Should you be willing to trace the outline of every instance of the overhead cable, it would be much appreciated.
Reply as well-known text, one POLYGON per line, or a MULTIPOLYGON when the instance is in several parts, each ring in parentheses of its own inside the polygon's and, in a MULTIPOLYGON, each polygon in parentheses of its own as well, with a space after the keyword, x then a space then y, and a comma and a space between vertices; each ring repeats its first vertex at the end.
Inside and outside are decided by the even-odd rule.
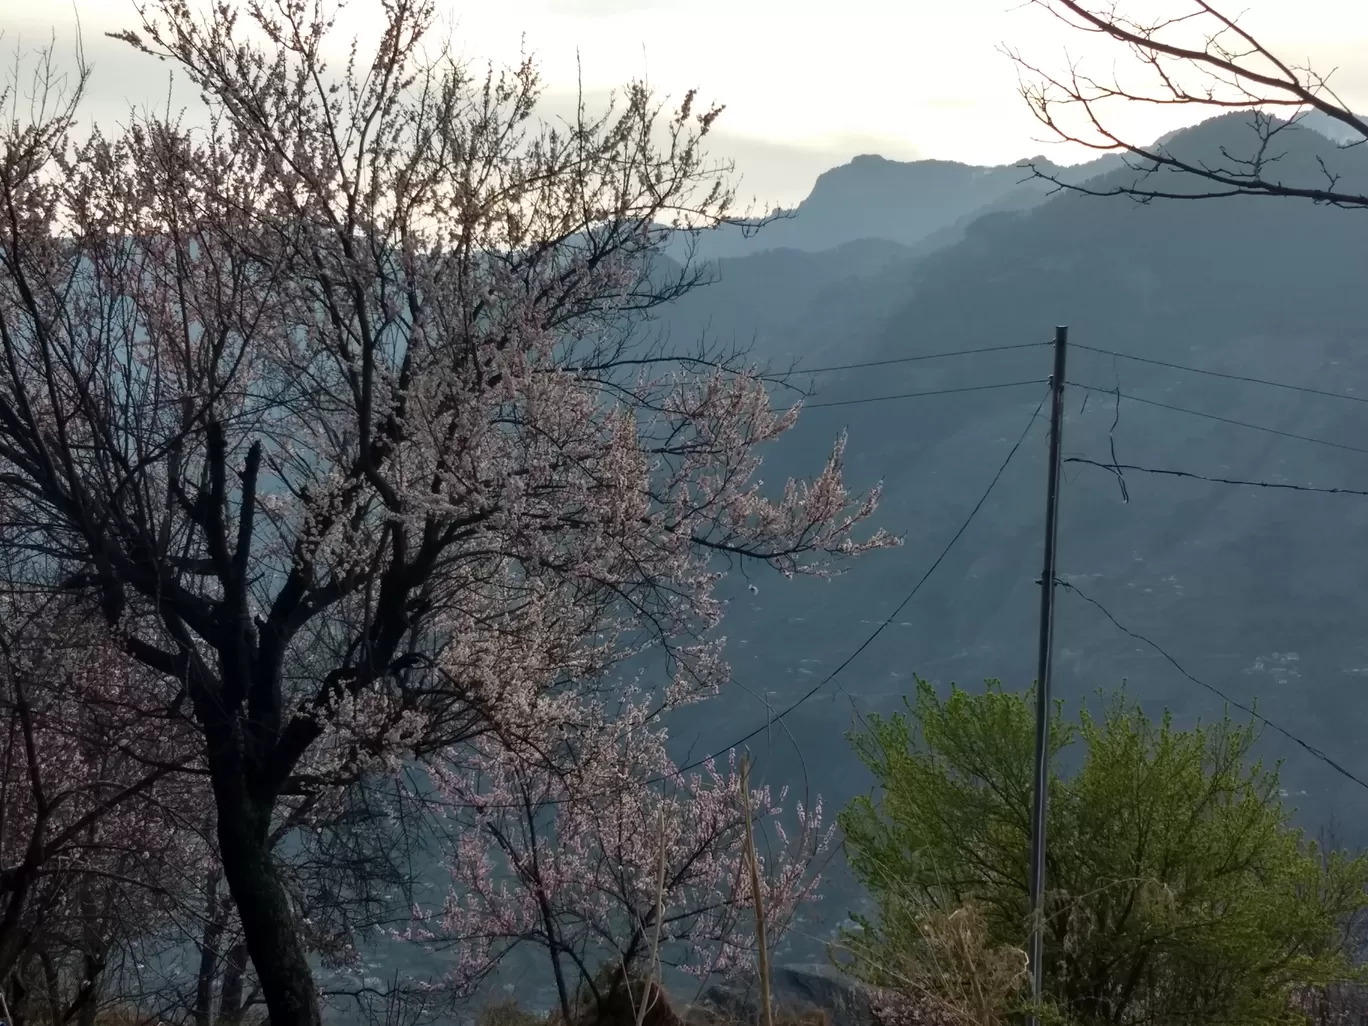
POLYGON ((1174 405, 1121 392, 1113 388, 1103 388, 1070 381, 1069 386, 1083 389, 1101 394, 1114 395, 1127 400, 1193 416, 1274 435, 1368 455, 1368 448, 1361 447, 1281 430, 1232 418, 1174 405))
POLYGON ((1341 764, 1325 752, 1258 712, 1251 706, 1241 703, 1214 686, 1194 676, 1160 645, 1149 638, 1123 625, 1105 606, 1079 589, 1076 585, 1058 578, 1056 583, 1094 606, 1119 630, 1130 637, 1151 647, 1188 680, 1211 692, 1228 704, 1244 712, 1294 743, 1342 776, 1363 788, 1368 789, 1368 783, 1341 764))

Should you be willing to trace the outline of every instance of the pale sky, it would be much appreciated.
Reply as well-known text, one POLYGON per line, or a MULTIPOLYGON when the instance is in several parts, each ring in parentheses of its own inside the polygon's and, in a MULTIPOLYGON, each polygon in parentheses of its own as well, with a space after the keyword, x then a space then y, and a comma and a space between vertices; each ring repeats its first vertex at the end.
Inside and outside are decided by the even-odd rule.
MULTIPOLYGON (((899 159, 942 158, 983 164, 1006 163, 1040 153, 1064 163, 1080 157, 1049 141, 1017 93, 1017 70, 998 48, 1006 43, 1037 64, 1059 73, 1079 57, 1092 72, 1104 74, 1126 54, 1114 46, 1098 47, 1023 0, 467 0, 438 0, 439 10, 460 50, 470 58, 513 64, 524 39, 546 79, 548 112, 564 111, 575 90, 577 52, 586 90, 594 96, 642 75, 661 92, 676 96, 690 88, 727 105, 711 149, 714 155, 736 160, 741 198, 788 205, 805 196, 817 174, 862 152, 899 159)), ((0 0, 0 52, 11 64, 17 41, 24 51, 48 42, 55 29, 60 54, 70 54, 78 11, 88 58, 95 66, 86 111, 102 124, 121 120, 131 104, 165 104, 168 67, 102 35, 107 30, 137 26, 132 0, 0 0)), ((1368 105, 1368 3, 1363 0, 1230 0, 1225 9, 1286 57, 1336 71, 1333 82, 1350 105, 1368 105)), ((379 20, 379 0, 351 0, 339 20, 339 40, 358 33, 364 42, 379 20)), ((1135 110, 1128 123, 1140 137, 1153 138, 1174 126, 1173 111, 1135 110)), ((1185 0, 1125 0, 1124 9, 1140 13, 1176 10, 1185 0)), ((177 91, 180 104, 193 98, 177 91)))

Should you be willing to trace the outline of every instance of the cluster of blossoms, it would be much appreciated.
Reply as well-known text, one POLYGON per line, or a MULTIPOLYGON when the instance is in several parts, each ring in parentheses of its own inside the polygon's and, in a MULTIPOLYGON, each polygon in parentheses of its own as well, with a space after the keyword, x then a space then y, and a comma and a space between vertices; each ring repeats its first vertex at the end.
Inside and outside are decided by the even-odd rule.
POLYGON ((170 928, 181 910, 181 897, 195 889, 215 859, 201 828, 207 796, 197 775, 197 739, 185 724, 149 717, 163 685, 119 650, 117 639, 76 606, 21 593, 0 598, 0 711, 5 731, 0 750, 0 870, 4 899, 0 925, 0 971, 7 977, 39 958, 47 967, 50 997, 75 1011, 94 1000, 96 984, 91 967, 101 968, 117 945, 170 928))
POLYGON ((475 989, 513 946, 531 944, 544 949, 565 995, 567 973, 576 987, 605 965, 639 969, 657 952, 667 952, 670 965, 701 977, 751 970, 757 953, 755 903, 745 846, 746 820, 761 839, 757 852, 761 904, 771 944, 781 936, 801 903, 812 898, 820 880, 814 865, 830 844, 830 830, 823 830, 820 799, 809 810, 799 803, 784 828, 786 789, 775 795, 767 786, 745 789, 734 751, 727 769, 707 760, 697 772, 682 772, 667 753, 667 734, 659 719, 669 700, 630 691, 615 702, 556 703, 541 711, 538 730, 510 720, 498 732, 426 764, 436 804, 456 829, 448 863, 453 886, 442 910, 415 910, 415 922, 402 936, 456 947, 457 954, 450 982, 463 993, 475 989))

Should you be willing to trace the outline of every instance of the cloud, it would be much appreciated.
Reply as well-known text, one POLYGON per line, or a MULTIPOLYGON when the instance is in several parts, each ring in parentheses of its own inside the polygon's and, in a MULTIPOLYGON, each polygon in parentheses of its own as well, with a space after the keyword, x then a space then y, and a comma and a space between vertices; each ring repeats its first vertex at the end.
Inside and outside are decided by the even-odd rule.
MULTIPOLYGON (((743 208, 752 203, 758 208, 794 205, 806 197, 818 175, 863 153, 878 153, 891 159, 914 160, 925 155, 905 140, 894 136, 857 133, 835 134, 822 138, 790 141, 759 136, 727 129, 725 112, 706 142, 707 155, 713 160, 734 165, 732 181, 736 188, 738 206, 743 208)), ((548 119, 573 118, 576 109, 577 94, 564 90, 545 93, 539 108, 539 115, 548 119)), ((592 113, 604 110, 610 97, 607 90, 586 91, 585 106, 592 113)))
MULTIPOLYGON (((817 174, 865 151, 900 159, 930 157, 999 164, 1042 152, 1061 162, 1080 157, 1051 142, 1016 94, 1016 70, 994 47, 1008 38, 1030 58, 1053 70, 1066 66, 1065 49, 1080 51, 1095 72, 1127 59, 1118 50, 1070 35, 1037 9, 998 0, 963 0, 929 7, 900 0, 844 0, 836 6, 816 0, 698 0, 684 8, 675 0, 526 0, 522 4, 438 0, 439 34, 450 32, 457 51, 475 61, 516 62, 524 39, 546 77, 545 115, 572 113, 574 83, 582 72, 593 106, 610 86, 641 76, 676 98, 692 85, 728 104, 710 151, 738 166, 740 198, 788 206, 805 196, 817 174)), ((129 106, 166 107, 169 67, 101 34, 137 21, 129 0, 76 0, 94 73, 84 115, 106 125, 125 120, 129 106)), ((1347 0, 1299 0, 1296 15, 1255 25, 1276 49, 1311 58, 1318 68, 1340 67, 1334 81, 1359 110, 1368 106, 1368 72, 1358 57, 1368 36, 1368 5, 1347 0), (1334 40, 1305 38, 1313 25, 1336 25, 1334 40)), ((55 23, 59 55, 70 68, 75 26, 70 5, 10 2, 3 17, 0 59, 7 59, 17 36, 27 50, 50 41, 55 23)), ((1171 107, 1119 111, 1125 130, 1152 139, 1175 125, 1171 107)), ((337 31, 373 40, 380 7, 368 1, 350 6, 337 31)), ((179 75, 170 104, 193 122, 204 116, 195 91, 179 75)), ((1260 0, 1260 12, 1274 11, 1274 0, 1260 0)))

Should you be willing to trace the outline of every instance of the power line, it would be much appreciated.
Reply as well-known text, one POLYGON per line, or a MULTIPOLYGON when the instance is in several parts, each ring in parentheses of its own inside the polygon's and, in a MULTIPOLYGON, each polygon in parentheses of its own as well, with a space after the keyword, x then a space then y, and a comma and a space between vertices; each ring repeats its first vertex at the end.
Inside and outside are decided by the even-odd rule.
MULTIPOLYGON (((795 365, 785 373, 798 375, 830 373, 842 371, 904 364, 929 360, 1040 348, 1051 345, 1050 341, 979 347, 965 350, 950 350, 931 353, 809 368, 795 365)), ((711 367, 716 365, 714 361, 699 356, 660 356, 639 360, 613 360, 613 366, 624 366, 645 363, 677 362, 711 367)), ((586 365, 575 369, 580 371, 601 370, 607 365, 586 365)), ((767 380, 772 376, 765 374, 767 380)))
POLYGON ((1235 419, 1165 403, 1128 394, 1113 388, 1103 388, 1070 381, 1068 385, 1092 392, 1116 396, 1132 401, 1248 429, 1256 430, 1274 435, 1368 455, 1368 449, 1351 445, 1285 431, 1235 419))
POLYGON ((814 403, 805 403, 803 409, 809 409, 864 404, 877 402, 999 389, 1042 383, 1047 379, 1036 378, 1027 380, 943 389, 918 392, 814 403))
POLYGON ((1048 392, 1034 410, 1025 428, 994 475, 988 486, 963 522, 934 561, 894 610, 854 651, 823 679, 774 717, 745 735, 731 742, 712 754, 680 768, 680 773, 697 768, 745 743, 783 719, 814 696, 852 662, 890 625, 913 598, 943 561, 980 511, 1034 425, 1047 398, 1048 392))
POLYGON ((955 357, 1038 348, 1050 345, 1050 342, 1036 342, 987 347, 964 350, 945 351, 933 353, 814 368, 795 367, 792 373, 807 374, 814 374, 892 365, 943 358, 955 357))
POLYGON ((1106 463, 1081 457, 1067 457, 1064 462, 1093 466, 1115 473, 1119 471, 1133 471, 1156 475, 1162 475, 1230 485, 1299 491, 1328 494, 1338 494, 1368 497, 1368 491, 1336 487, 1305 486, 1288 483, 1209 476, 1186 471, 1115 463, 1106 463))
POLYGON ((1258 712, 1253 708, 1231 698, 1219 689, 1196 677, 1189 672, 1172 656, 1153 640, 1126 627, 1101 603, 1084 593, 1075 584, 1057 579, 1056 583, 1073 592, 1099 610, 1118 629, 1127 635, 1150 646, 1186 678, 1216 695, 1229 705, 1234 706, 1293 742, 1343 776, 1361 787, 1368 789, 1368 783, 1350 771, 1326 753, 1258 712))
POLYGON ((1321 396, 1341 399, 1362 403, 1368 403, 1368 397, 1356 396, 1249 376, 1189 366, 1148 357, 1143 357, 1075 343, 1074 348, 1162 367, 1248 383, 1258 384, 1321 396))
MULTIPOLYGON (((809 368, 794 365, 787 371, 768 371, 759 374, 760 379, 784 385, 783 378, 792 375, 818 374, 903 364, 932 360, 1030 349, 1050 346, 1050 341, 979 347, 965 350, 950 350, 931 353, 809 368)), ((602 371, 610 367, 649 365, 663 363, 679 363, 699 366, 705 368, 718 368, 718 361, 702 356, 661 355, 634 359, 617 359, 605 364, 586 364, 565 369, 576 372, 602 371)))

